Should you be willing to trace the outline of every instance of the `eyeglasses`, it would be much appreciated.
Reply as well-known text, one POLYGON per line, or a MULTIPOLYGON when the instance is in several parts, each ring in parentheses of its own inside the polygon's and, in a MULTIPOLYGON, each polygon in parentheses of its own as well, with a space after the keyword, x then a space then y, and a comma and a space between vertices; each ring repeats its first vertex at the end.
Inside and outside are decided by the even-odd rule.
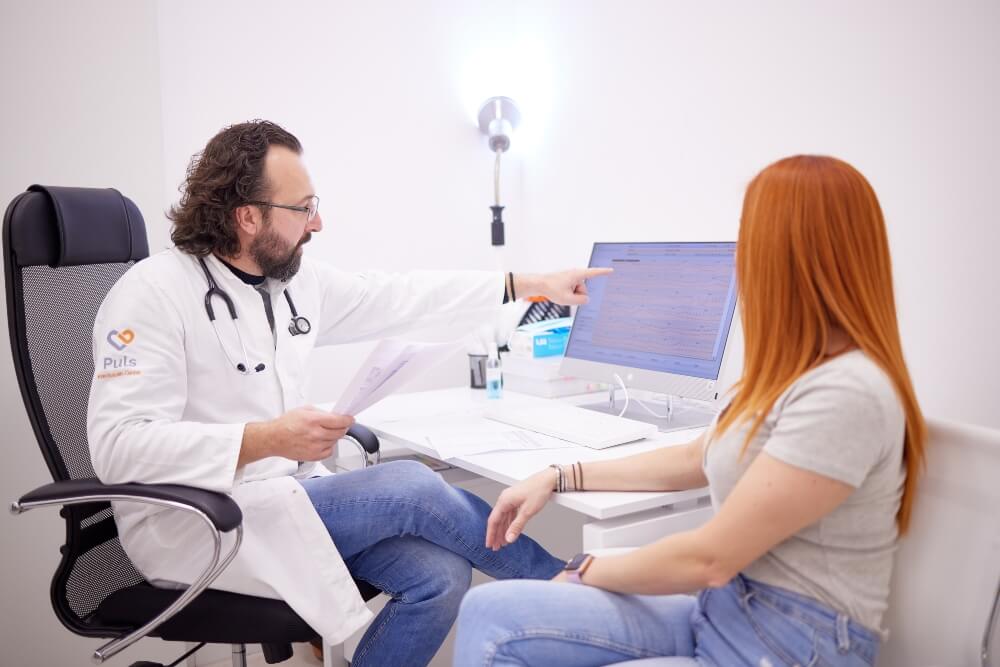
POLYGON ((311 222, 318 213, 320 197, 314 195, 310 199, 309 205, 303 206, 298 206, 278 204, 270 202, 260 201, 249 201, 246 203, 254 205, 285 209, 305 213, 307 222, 311 222))

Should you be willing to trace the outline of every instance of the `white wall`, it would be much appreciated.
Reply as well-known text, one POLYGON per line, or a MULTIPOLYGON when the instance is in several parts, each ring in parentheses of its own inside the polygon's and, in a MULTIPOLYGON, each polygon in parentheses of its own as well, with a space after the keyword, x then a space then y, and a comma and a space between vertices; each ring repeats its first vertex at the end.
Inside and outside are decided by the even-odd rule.
MULTIPOLYGON (((884 2, 799 3, 785 0, 754 3, 560 2, 309 3, 227 2, 207 4, 188 1, 159 4, 164 115, 165 197, 174 198, 188 157, 224 124, 260 116, 281 122, 303 140, 328 226, 309 252, 347 268, 489 268, 497 264, 487 242, 492 159, 471 122, 475 104, 491 94, 513 94, 525 109, 525 126, 503 168, 509 244, 504 266, 541 270, 586 262, 592 241, 731 239, 736 235, 743 187, 758 170, 775 159, 798 152, 828 153, 850 161, 869 177, 881 199, 891 235, 901 325, 907 358, 927 414, 1000 427, 992 402, 1000 392, 1000 350, 991 337, 1000 322, 993 291, 998 278, 991 259, 1000 237, 992 200, 1000 139, 994 124, 1000 95, 1000 5, 984 0, 954 3, 884 2)), ((318 401, 333 399, 362 349, 321 352, 312 392, 318 401)))
MULTIPOLYGON (((476 100, 462 87, 463 60, 472 40, 505 23, 496 8, 473 9, 461 0, 431 3, 283 3, 279 13, 268 0, 204 3, 188 0, 159 3, 166 197, 173 201, 190 156, 223 126, 257 117, 276 121, 299 137, 321 204, 325 229, 310 242, 309 253, 349 270, 496 269, 504 264, 490 246, 493 161, 474 120, 476 100)), ((354 345, 318 351, 310 394, 314 401, 334 401, 369 345, 354 345)), ((519 160, 515 153, 504 165, 502 189, 508 209, 509 253, 515 254, 528 244, 524 235, 514 232, 527 218, 520 201, 519 160)), ((468 376, 466 361, 460 356, 427 380, 420 387, 455 385, 468 376)), ((422 338, 441 338, 443 331, 424 331, 422 338)))
MULTIPOLYGON (((4 3, 0 9, 0 84, 4 91, 0 201, 6 202, 32 181, 117 186, 135 199, 145 214, 154 251, 168 241, 164 209, 175 200, 187 161, 221 126, 255 117, 274 119, 301 137, 328 226, 308 251, 346 268, 550 268, 585 262, 593 240, 734 239, 743 187, 759 168, 796 151, 831 153, 852 162, 869 177, 881 198, 890 228, 904 345, 925 411, 939 417, 1000 427, 992 402, 1000 393, 995 255, 1000 233, 991 199, 998 179, 1000 80, 1000 5, 986 0, 947 3, 890 1, 715 3, 643 2, 386 2, 138 2, 66 3, 49 0, 4 3), (473 122, 475 104, 491 94, 513 94, 526 114, 503 169, 509 245, 505 259, 495 256, 488 244, 492 160, 473 122)), ((4 551, 3 597, 31 605, 28 615, 11 615, 1 632, 10 664, 71 664, 93 644, 59 631, 45 601, 60 535, 58 519, 36 513, 2 520, 4 551), (53 639, 27 648, 14 639, 53 639)), ((2 393, 9 458, 0 475, 4 500, 45 479, 5 351, 2 393)), ((321 352, 311 392, 317 401, 333 399, 363 348, 321 352)), ((462 381, 461 359, 424 385, 462 381)))
POLYGON ((889 227, 904 348, 925 412, 940 417, 1000 427, 994 404, 1000 393, 1000 348, 993 337, 998 327, 996 251, 1000 237, 995 201, 1000 141, 996 121, 1000 97, 1000 5, 994 2, 872 2, 804 3, 773 0, 753 3, 579 2, 521 3, 520 24, 543 36, 557 73, 550 126, 535 154, 524 160, 524 208, 550 262, 564 264, 583 258, 591 240, 683 240, 735 238, 743 189, 755 172, 779 157, 804 152, 833 154, 851 162, 870 178, 882 202, 889 227))
MULTIPOLYGON (((36 0, 0 4, 0 88, 3 92, 0 129, 4 157, 0 162, 0 202, 3 206, 32 183, 117 188, 131 197, 147 215, 162 208, 162 162, 156 17, 153 3, 119 0, 96 3, 68 3, 55 0, 36 0)), ((17 517, 0 511, 0 551, 4 555, 0 572, 0 595, 5 609, 0 631, 0 663, 20 667, 88 664, 90 652, 99 645, 99 640, 76 637, 62 628, 51 610, 48 586, 58 562, 65 529, 56 509, 39 509, 17 517)), ((4 507, 18 496, 50 480, 24 411, 6 342, 0 355, 0 397, 3 419, 4 464, 0 468, 0 504, 4 507)), ((139 651, 151 659, 161 660, 179 653, 158 640, 148 640, 139 651)), ((151 242, 161 246, 165 238, 160 228, 150 228, 151 242)), ((108 662, 113 665, 131 664, 137 657, 134 652, 108 662)), ((3 331, 6 338, 6 312, 3 308, 3 331)))

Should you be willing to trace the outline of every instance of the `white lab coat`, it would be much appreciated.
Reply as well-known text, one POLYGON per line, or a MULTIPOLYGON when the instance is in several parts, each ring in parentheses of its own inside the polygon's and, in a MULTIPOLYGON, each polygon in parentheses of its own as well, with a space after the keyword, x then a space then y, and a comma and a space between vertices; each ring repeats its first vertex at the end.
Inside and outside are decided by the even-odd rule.
MULTIPOLYGON (((272 337, 261 296, 212 256, 205 259, 219 287, 233 299, 251 368, 263 362, 265 370, 244 377, 226 359, 205 311, 206 278, 196 258, 172 248, 136 264, 114 285, 97 314, 94 336, 95 371, 88 412, 88 434, 94 469, 104 483, 177 483, 231 494, 243 511, 244 539, 237 557, 211 587, 246 594, 284 600, 328 642, 338 644, 371 618, 328 532, 296 479, 331 474, 322 464, 303 464, 275 457, 236 468, 246 422, 268 420, 305 403, 306 372, 312 347, 384 337, 429 324, 481 322, 502 301, 503 275, 489 272, 416 272, 405 274, 349 274, 304 258, 299 273, 287 284, 298 312, 311 320, 312 333, 293 337, 287 330, 291 310, 282 294, 285 284, 268 280, 278 339, 272 337)), ((114 503, 123 548, 142 574, 152 582, 190 584, 203 569, 211 555, 211 541, 202 523, 186 512, 128 503, 114 503)), ((221 298, 212 301, 218 327, 233 360, 243 361, 233 323, 221 298)), ((232 545, 232 533, 223 549, 232 545)))

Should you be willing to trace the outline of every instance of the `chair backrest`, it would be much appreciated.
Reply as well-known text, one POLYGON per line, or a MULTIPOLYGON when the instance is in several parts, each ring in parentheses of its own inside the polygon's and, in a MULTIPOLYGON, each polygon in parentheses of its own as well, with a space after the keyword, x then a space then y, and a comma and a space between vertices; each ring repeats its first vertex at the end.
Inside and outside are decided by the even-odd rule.
MULTIPOLYGON (((9 331, 15 369, 26 409, 44 459, 55 481, 95 477, 87 443, 86 414, 93 371, 92 332, 97 310, 111 287, 137 261, 149 255, 143 218, 134 203, 113 189, 48 187, 34 185, 8 205, 3 224, 3 248, 9 331)), ((107 636, 106 630, 95 628, 86 621, 104 598, 117 590, 144 581, 121 549, 109 503, 65 507, 62 513, 67 522, 67 535, 62 560, 51 585, 52 602, 58 618, 75 633, 107 636)))
POLYGON ((891 635, 879 654, 878 667, 940 667, 980 665, 984 634, 992 633, 990 667, 1000 667, 1000 637, 995 618, 991 618, 1000 579, 1000 430, 934 421, 929 423, 927 471, 919 484, 910 531, 902 540, 896 558, 888 613, 885 622, 891 635))

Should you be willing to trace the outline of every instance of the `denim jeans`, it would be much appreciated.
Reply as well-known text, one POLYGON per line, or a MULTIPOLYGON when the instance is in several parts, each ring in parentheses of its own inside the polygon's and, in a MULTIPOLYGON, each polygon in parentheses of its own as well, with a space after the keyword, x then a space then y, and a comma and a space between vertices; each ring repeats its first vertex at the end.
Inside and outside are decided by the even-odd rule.
POLYGON ((472 566, 497 579, 524 578, 550 579, 565 565, 533 541, 524 537, 496 552, 485 548, 486 521, 491 509, 487 503, 473 494, 446 484, 441 477, 419 462, 399 461, 337 475, 307 479, 301 482, 352 575, 387 593, 392 598, 365 632, 352 661, 353 666, 426 665, 437 651, 455 620, 463 596, 469 587, 472 566))
POLYGON ((684 595, 660 596, 621 595, 579 585, 545 582, 499 582, 476 587, 466 596, 460 612, 454 664, 458 667, 494 667, 520 665, 596 667, 630 660, 662 656, 675 656, 670 665, 697 667, 794 667, 873 667, 879 646, 879 636, 810 598, 739 576, 720 589, 707 589, 696 597, 684 595))

